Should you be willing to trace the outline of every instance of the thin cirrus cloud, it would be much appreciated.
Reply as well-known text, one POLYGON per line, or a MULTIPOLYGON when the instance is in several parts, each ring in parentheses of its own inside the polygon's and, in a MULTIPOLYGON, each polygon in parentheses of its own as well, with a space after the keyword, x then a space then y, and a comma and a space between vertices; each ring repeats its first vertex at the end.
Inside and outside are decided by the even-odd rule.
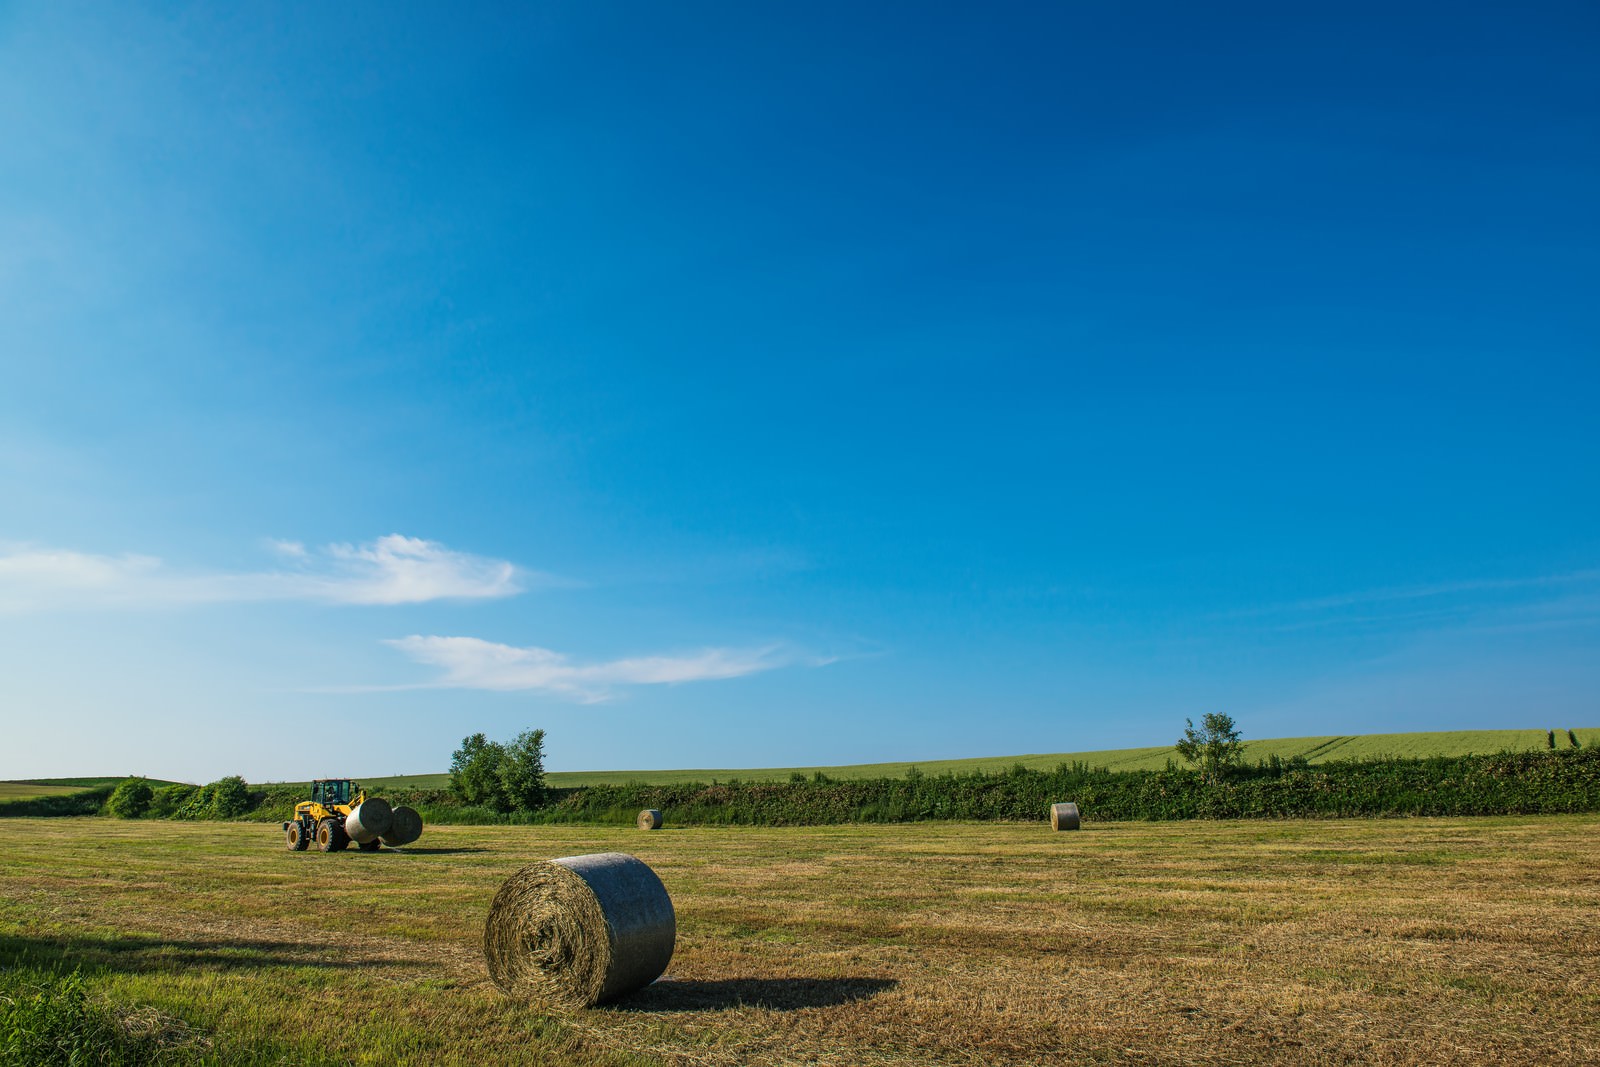
MULTIPOLYGON (((610 698, 618 687, 678 683, 735 678, 800 663, 801 656, 779 644, 748 649, 710 648, 679 655, 654 655, 580 664, 564 653, 538 647, 516 647, 468 637, 414 635, 386 642, 417 662, 442 669, 442 675, 434 681, 396 688, 458 688, 498 691, 545 691, 593 704, 610 698)), ((811 660, 809 665, 822 666, 827 660, 811 660)))
POLYGON ((438 542, 392 534, 358 545, 335 543, 312 550, 297 542, 273 541, 268 544, 283 561, 277 568, 250 572, 197 572, 174 569, 155 557, 133 554, 101 555, 65 549, 22 547, 0 550, 0 610, 22 611, 61 608, 141 607, 260 601, 300 600, 353 605, 399 605, 446 599, 501 598, 522 592, 530 575, 509 562, 451 550, 438 542))
POLYGON ((1325 610, 1384 603, 1428 600, 1463 595, 1516 593, 1548 589, 1557 589, 1600 581, 1600 570, 1588 569, 1555 574, 1512 578, 1463 580, 1422 585, 1368 590, 1267 606, 1251 610, 1256 614, 1279 612, 1325 610))
POLYGON ((1423 585, 1375 589, 1279 603, 1268 603, 1212 615, 1213 620, 1258 620, 1275 633, 1336 628, 1448 629, 1500 627, 1587 625, 1596 620, 1595 604, 1600 601, 1600 570, 1586 569, 1552 574, 1510 578, 1460 580, 1423 585))

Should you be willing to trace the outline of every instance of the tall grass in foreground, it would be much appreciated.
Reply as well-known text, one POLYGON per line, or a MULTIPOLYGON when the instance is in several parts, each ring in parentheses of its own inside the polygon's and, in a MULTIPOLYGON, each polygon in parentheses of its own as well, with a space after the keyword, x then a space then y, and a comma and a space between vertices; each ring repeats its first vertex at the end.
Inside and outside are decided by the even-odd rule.
POLYGON ((171 1064, 200 1062, 205 1047, 184 1047, 157 1028, 132 1028, 105 1005, 91 998, 87 983, 80 973, 34 968, 0 969, 0 1064, 4 1067, 74 1067, 91 1064, 107 1067, 140 1067, 157 1062, 171 1064))

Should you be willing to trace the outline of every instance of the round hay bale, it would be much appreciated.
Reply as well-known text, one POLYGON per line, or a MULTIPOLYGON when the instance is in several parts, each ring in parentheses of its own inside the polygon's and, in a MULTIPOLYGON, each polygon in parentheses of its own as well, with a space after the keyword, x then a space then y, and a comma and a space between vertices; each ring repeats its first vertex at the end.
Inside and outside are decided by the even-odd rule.
POLYGON ((412 808, 403 805, 393 809, 392 818, 389 829, 380 836, 382 843, 390 847, 397 847, 406 845, 416 841, 422 833, 423 823, 419 814, 412 808))
POLYGON ((387 802, 380 798, 375 797, 367 799, 351 811, 345 820, 345 831, 351 840, 363 845, 377 839, 389 830, 392 819, 392 812, 387 802))
POLYGON ((484 931, 484 954, 491 979, 506 993, 560 1006, 587 1007, 647 986, 664 972, 674 951, 676 926, 671 898, 653 870, 635 857, 620 852, 558 858, 526 866, 507 879, 493 899, 484 931))
POLYGON ((1076 830, 1080 829, 1080 813, 1076 803, 1067 802, 1052 804, 1050 817, 1052 828, 1057 831, 1076 830))
POLYGON ((637 818, 637 827, 642 830, 657 830, 663 825, 663 816, 661 811, 657 809, 645 809, 640 812, 637 818))

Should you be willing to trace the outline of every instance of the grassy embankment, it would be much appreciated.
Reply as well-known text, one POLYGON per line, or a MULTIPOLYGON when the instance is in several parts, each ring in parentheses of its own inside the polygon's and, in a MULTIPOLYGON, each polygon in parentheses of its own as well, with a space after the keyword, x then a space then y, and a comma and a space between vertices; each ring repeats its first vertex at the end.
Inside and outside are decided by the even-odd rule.
POLYGON ((1600 815, 1464 820, 1121 823, 1055 835, 1037 825, 928 823, 913 827, 626 829, 554 827, 431 828, 419 847, 401 852, 287 853, 273 830, 250 824, 126 823, 103 819, 11 821, 0 861, 0 962, 6 982, 44 983, 52 970, 80 968, 90 1004, 121 1027, 169 1045, 159 1063, 557 1063, 578 1065, 851 1063, 875 1065, 1149 1063, 1575 1064, 1600 1062, 1600 930, 1588 919, 1600 909, 1600 815), (617 1005, 553 1016, 505 999, 487 983, 478 943, 489 900, 504 877, 529 860, 609 849, 636 853, 662 875, 679 913, 678 949, 665 981, 617 1005))

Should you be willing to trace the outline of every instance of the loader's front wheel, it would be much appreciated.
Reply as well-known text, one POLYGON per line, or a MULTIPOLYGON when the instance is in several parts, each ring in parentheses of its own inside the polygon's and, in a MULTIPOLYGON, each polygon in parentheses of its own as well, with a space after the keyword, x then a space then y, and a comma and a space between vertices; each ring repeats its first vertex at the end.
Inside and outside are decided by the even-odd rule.
POLYGON ((378 851, 381 847, 381 841, 375 838, 371 841, 358 844, 358 849, 363 852, 373 852, 378 851))
POLYGON ((305 851, 309 845, 309 836, 304 825, 298 821, 291 821, 285 831, 287 849, 294 851, 305 851))
POLYGON ((318 823, 316 837, 319 849, 324 852, 332 852, 344 850, 349 845, 349 839, 344 830, 334 819, 325 818, 318 823))

